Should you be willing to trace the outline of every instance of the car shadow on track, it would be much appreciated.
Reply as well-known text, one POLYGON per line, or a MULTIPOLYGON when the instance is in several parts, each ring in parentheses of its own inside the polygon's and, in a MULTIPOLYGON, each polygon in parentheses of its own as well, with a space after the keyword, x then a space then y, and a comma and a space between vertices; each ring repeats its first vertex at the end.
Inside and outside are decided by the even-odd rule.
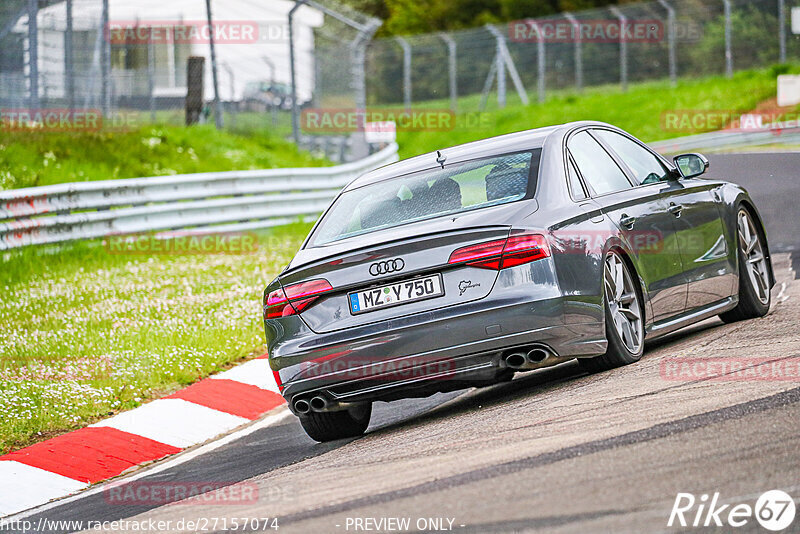
MULTIPOLYGON (((395 420, 369 428, 367 435, 375 435, 386 432, 390 432, 411 426, 422 425, 466 412, 488 408, 528 397, 545 394, 568 383, 577 383, 584 379, 588 379, 592 376, 582 369, 575 359, 553 367, 517 374, 513 380, 476 389, 462 391, 454 397, 422 413, 400 420, 395 420)), ((643 360, 646 360, 649 352, 701 337, 725 325, 718 319, 714 318, 687 327, 655 340, 646 342, 643 360)))

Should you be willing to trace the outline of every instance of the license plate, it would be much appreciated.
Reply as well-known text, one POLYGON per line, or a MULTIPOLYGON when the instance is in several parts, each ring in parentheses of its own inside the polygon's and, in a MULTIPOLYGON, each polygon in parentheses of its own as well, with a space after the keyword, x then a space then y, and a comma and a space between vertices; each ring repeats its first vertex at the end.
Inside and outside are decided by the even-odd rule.
POLYGON ((444 294, 441 275, 435 275, 403 281, 375 288, 347 294, 352 314, 358 314, 406 303, 437 297, 444 294))

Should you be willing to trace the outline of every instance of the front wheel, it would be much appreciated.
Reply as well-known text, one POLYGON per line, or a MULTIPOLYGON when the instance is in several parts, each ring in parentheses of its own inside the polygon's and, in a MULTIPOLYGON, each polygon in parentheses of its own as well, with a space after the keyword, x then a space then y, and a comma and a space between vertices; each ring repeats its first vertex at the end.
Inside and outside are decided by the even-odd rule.
POLYGON ((767 314, 771 301, 769 267, 768 260, 764 253, 763 235, 753 222, 752 218, 747 210, 740 208, 737 215, 739 282, 739 302, 734 309, 719 315, 724 322, 729 323, 746 319, 761 317, 767 314))
POLYGON ((361 436, 367 428, 371 416, 372 404, 368 403, 346 410, 327 412, 311 412, 299 416, 300 422, 306 433, 313 439, 319 442, 324 442, 353 437, 361 436))
POLYGON ((579 363, 584 370, 592 373, 606 370, 636 362, 642 357, 644 346, 644 324, 639 285, 621 256, 614 250, 606 255, 603 278, 606 337, 608 341, 608 348, 604 355, 592 358, 579 358, 579 363))

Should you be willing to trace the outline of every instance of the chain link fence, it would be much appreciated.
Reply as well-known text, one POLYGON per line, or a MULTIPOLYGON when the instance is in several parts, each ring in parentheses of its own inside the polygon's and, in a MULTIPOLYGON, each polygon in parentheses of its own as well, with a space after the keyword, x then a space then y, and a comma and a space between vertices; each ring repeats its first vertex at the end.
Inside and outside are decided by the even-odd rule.
POLYGON ((375 40, 370 47, 367 73, 369 106, 407 105, 424 102, 456 106, 455 100, 472 108, 486 106, 489 93, 502 106, 509 95, 516 95, 521 99, 542 100, 552 91, 579 91, 586 87, 619 84, 623 87, 642 81, 721 74, 732 75, 734 71, 761 67, 800 59, 800 37, 791 33, 789 10, 791 6, 780 0, 659 0, 516 21, 455 32, 375 40))
POLYGON ((334 1, 263 2, 258 0, 187 0, 176 4, 155 0, 6 0, 0 7, 0 100, 4 125, 13 120, 35 122, 43 117, 32 112, 47 110, 84 127, 123 127, 152 123, 185 124, 189 58, 203 58, 200 120, 242 132, 271 131, 336 160, 354 159, 385 145, 386 140, 366 139, 364 131, 372 116, 363 110, 380 107, 399 110, 420 106, 462 112, 504 105, 508 100, 541 101, 554 92, 580 92, 586 87, 721 74, 800 59, 800 37, 790 32, 790 7, 784 0, 659 0, 522 20, 454 32, 374 39, 381 22, 334 1))

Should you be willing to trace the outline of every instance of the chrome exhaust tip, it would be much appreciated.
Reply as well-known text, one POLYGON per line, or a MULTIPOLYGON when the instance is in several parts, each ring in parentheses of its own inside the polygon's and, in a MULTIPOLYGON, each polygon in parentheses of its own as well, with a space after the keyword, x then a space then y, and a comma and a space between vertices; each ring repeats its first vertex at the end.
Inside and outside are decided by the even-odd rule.
POLYGON ((526 361, 526 357, 525 353, 519 352, 514 352, 505 356, 505 361, 508 367, 514 369, 520 369, 525 365, 526 361))
POLYGON ((328 401, 324 397, 320 396, 316 396, 310 399, 310 408, 318 412, 325 411, 328 407, 328 401))
POLYGON ((294 410, 299 414, 306 414, 310 412, 311 408, 309 402, 304 399, 300 399, 294 402, 294 410))
POLYGON ((534 348, 527 353, 527 360, 534 364, 538 364, 544 362, 550 355, 550 353, 542 348, 534 348))

